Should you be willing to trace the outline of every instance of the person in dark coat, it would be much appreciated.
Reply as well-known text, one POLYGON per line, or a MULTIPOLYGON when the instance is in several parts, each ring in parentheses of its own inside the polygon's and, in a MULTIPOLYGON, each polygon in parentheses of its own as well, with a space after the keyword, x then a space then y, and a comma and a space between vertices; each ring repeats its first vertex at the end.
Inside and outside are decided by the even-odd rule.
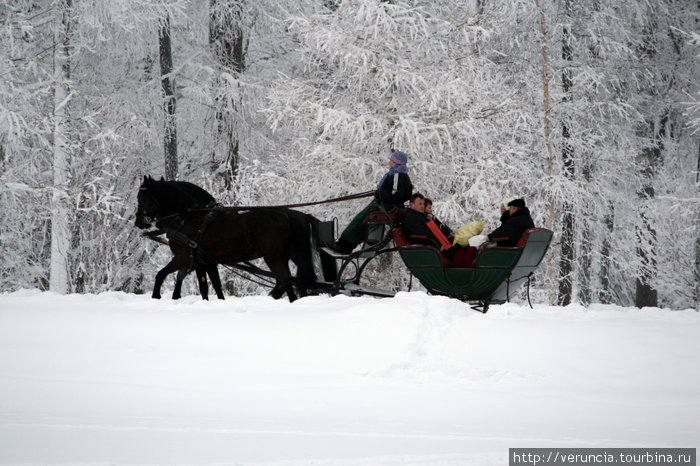
POLYGON ((440 248, 440 242, 427 225, 430 220, 425 213, 425 197, 420 193, 416 193, 411 196, 408 210, 402 224, 402 230, 404 235, 408 236, 413 244, 422 244, 440 248))
POLYGON ((391 154, 389 161, 389 170, 378 183, 375 198, 362 211, 357 214, 345 229, 336 243, 330 247, 335 251, 347 254, 363 241, 365 234, 365 221, 371 212, 380 210, 380 205, 386 212, 395 207, 402 207, 412 194, 413 185, 408 174, 407 161, 407 154, 401 151, 396 151, 391 154))
POLYGON ((444 229, 439 227, 436 221, 425 214, 425 203, 426 199, 419 192, 411 196, 410 208, 407 212, 402 225, 402 231, 412 244, 421 244, 431 246, 438 249, 443 259, 443 266, 466 267, 473 267, 472 263, 476 256, 476 248, 464 247, 458 244, 452 245, 452 239, 447 237, 444 233, 444 229), (429 227, 431 222, 436 224, 433 226, 434 230, 429 227))
POLYGON ((524 232, 530 228, 534 228, 534 224, 529 209, 527 208, 523 199, 514 199, 508 203, 508 210, 504 210, 501 217, 501 225, 488 235, 488 241, 496 242, 498 246, 505 247, 510 247, 515 246, 517 242, 524 232))

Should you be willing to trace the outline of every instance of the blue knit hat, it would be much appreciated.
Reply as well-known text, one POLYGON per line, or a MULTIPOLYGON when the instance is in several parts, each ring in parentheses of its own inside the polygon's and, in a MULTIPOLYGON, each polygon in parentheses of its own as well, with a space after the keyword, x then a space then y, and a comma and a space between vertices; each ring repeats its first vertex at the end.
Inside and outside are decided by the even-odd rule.
POLYGON ((394 151, 390 157, 390 160, 399 165, 406 165, 407 163, 407 154, 401 151, 394 151))

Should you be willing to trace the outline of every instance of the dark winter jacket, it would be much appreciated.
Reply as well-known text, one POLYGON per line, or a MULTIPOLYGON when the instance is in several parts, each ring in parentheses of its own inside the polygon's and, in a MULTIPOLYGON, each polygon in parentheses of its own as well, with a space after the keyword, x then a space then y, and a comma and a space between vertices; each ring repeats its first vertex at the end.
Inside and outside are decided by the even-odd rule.
POLYGON ((501 218, 503 224, 488 235, 490 241, 496 241, 498 246, 507 247, 515 246, 518 240, 525 231, 534 227, 534 223, 531 217, 528 207, 522 207, 512 215, 504 215, 509 212, 505 212, 501 218))
POLYGON ((505 223, 510 218, 510 214, 509 210, 505 210, 501 215, 500 220, 501 224, 505 223))
POLYGON ((440 242, 434 235, 427 225, 429 219, 425 214, 412 209, 408 209, 402 225, 402 230, 405 235, 409 237, 411 242, 415 244, 422 244, 440 248, 440 242), (410 238, 414 235, 419 237, 410 238))
POLYGON ((377 200, 388 210, 395 206, 403 206, 409 199, 412 193, 412 184, 410 178, 407 173, 400 172, 396 172, 386 176, 378 188, 376 195, 377 200))

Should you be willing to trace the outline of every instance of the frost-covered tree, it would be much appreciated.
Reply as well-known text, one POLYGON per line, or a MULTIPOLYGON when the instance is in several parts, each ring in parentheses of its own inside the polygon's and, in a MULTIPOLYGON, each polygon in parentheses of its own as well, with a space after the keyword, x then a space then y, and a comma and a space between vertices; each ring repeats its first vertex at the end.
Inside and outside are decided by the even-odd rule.
MULTIPOLYGON (((392 148, 406 150, 411 157, 411 173, 417 188, 437 199, 437 213, 452 225, 480 218, 494 222, 496 201, 508 193, 524 196, 534 212, 536 224, 553 226, 555 237, 550 265, 570 267, 549 276, 565 279, 565 286, 550 282, 549 288, 559 288, 561 301, 594 299, 593 289, 603 288, 602 295, 629 304, 635 294, 630 278, 640 276, 635 226, 641 214, 634 201, 645 177, 638 157, 650 139, 638 135, 639 124, 645 120, 647 107, 640 105, 637 45, 649 17, 671 13, 662 1, 651 12, 643 1, 609 5, 602 2, 523 2, 386 2, 358 0, 342 2, 338 8, 313 17, 291 18, 290 27, 299 34, 303 70, 279 78, 266 109, 271 126, 295 148, 302 160, 286 152, 280 162, 291 178, 289 192, 323 193, 329 196, 371 188, 383 170, 386 156, 392 148), (547 59, 547 74, 543 74, 543 59, 547 59)), ((688 18, 678 31, 689 31, 695 17, 694 6, 686 5, 686 11, 675 10, 674 18, 688 18)), ((336 209, 342 227, 358 207, 353 205, 336 209)), ((678 59, 687 66, 693 62, 686 56, 678 59)), ((688 81, 678 89, 688 89, 688 81)))
MULTIPOLYGON (((150 121, 158 116, 148 104, 158 105, 160 99, 144 98, 144 71, 149 44, 157 50, 157 19, 165 12, 178 13, 178 3, 144 2, 78 3, 42 1, 25 1, 2 5, 3 31, 3 59, 9 66, 5 70, 6 86, 1 98, 10 105, 2 107, 2 135, 4 156, 1 177, 3 208, 8 215, 2 225, 3 246, 7 248, 13 264, 3 268, 3 286, 49 286, 49 279, 65 282, 66 292, 115 288, 119 275, 129 273, 122 268, 124 237, 119 236, 132 229, 125 217, 132 208, 121 200, 135 190, 136 179, 129 177, 142 166, 139 151, 148 150, 149 141, 156 140, 158 128, 150 121), (64 267, 53 260, 60 251, 65 262, 64 278, 57 272, 64 267), (51 236, 58 239, 51 248, 51 236)), ((149 90, 157 91, 159 82, 146 77, 149 90)))
MULTIPOLYGON (((177 129, 177 177, 202 185, 225 204, 264 205, 320 200, 374 189, 392 149, 406 150, 415 187, 434 199, 438 216, 453 227, 479 218, 496 227, 499 201, 509 194, 525 197, 537 224, 554 228, 555 238, 548 263, 535 277, 537 292, 548 290, 553 302, 601 300, 629 304, 635 301, 637 278, 658 292, 659 305, 683 306, 697 302, 700 249, 698 234, 698 68, 697 4, 662 0, 613 2, 563 0, 471 2, 413 0, 269 1, 116 0, 109 2, 72 2, 65 42, 57 43, 55 18, 67 0, 20 0, 0 5, 0 203, 0 239, 5 257, 0 266, 0 290, 50 286, 52 224, 67 219, 66 291, 141 290, 151 286, 154 272, 168 260, 169 250, 141 238, 133 226, 136 190, 143 175, 170 176, 163 159, 167 118, 177 129), (164 18, 169 18, 172 59, 170 101, 178 100, 172 112, 165 113, 159 47, 164 18), (61 134, 66 136, 67 183, 54 182, 54 176, 61 134), (66 44, 68 66, 57 95, 54 61, 66 44), (60 89, 67 89, 66 105, 61 106, 60 89)), ((342 228, 365 200, 305 208, 322 219, 337 217, 342 228)), ((395 260, 380 264, 376 279, 397 288, 406 286, 408 274, 395 260)), ((239 294, 264 291, 223 273, 239 294)))
POLYGON ((692 34, 700 21, 700 4, 691 3, 660 2, 640 7, 640 22, 643 26, 635 52, 642 67, 634 74, 637 78, 637 97, 635 104, 645 118, 636 129, 646 145, 638 153, 644 184, 639 194, 637 231, 638 269, 636 284, 636 302, 638 306, 655 305, 665 299, 658 293, 674 290, 671 295, 691 297, 692 275, 688 273, 692 268, 690 255, 697 232, 688 221, 700 213, 697 203, 687 201, 693 198, 693 178, 691 174, 695 163, 694 148, 698 142, 688 129, 687 96, 696 94, 699 86, 697 77, 700 70, 697 60, 700 49, 692 40, 692 34), (683 227, 674 229, 663 227, 670 216, 672 223, 683 227))
POLYGON ((69 220, 66 282, 70 291, 117 289, 139 291, 149 285, 155 270, 167 260, 168 250, 140 238, 133 225, 136 191, 143 174, 173 177, 162 158, 168 144, 164 128, 177 127, 178 177, 202 184, 225 203, 237 199, 245 203, 280 202, 255 185, 257 161, 279 150, 258 109, 273 76, 294 65, 287 53, 293 44, 283 19, 293 13, 323 7, 317 2, 293 2, 288 6, 275 2, 195 2, 187 0, 117 0, 110 2, 73 2, 70 18, 70 119, 65 131, 70 151, 68 181, 63 198, 67 203, 68 215, 62 216, 51 208, 54 151, 53 88, 54 19, 57 9, 51 0, 26 1, 0 5, 2 22, 0 58, 6 66, 0 85, 1 200, 6 215, 0 219, 3 246, 11 257, 0 266, 3 288, 33 287, 48 288, 50 266, 51 217, 69 220), (240 7, 239 21, 224 21, 218 32, 224 38, 245 30, 250 75, 245 76, 218 61, 209 34, 210 25, 224 17, 210 5, 231 9, 240 7), (165 73, 170 96, 164 101, 160 65, 164 18, 169 18, 173 68, 165 73), (211 153, 225 139, 216 128, 235 129, 240 163, 211 153), (243 183, 233 182, 233 165, 242 165, 243 183), (178 105, 168 113, 166 104, 176 99, 178 105))
POLYGON ((51 215, 50 290, 64 294, 69 290, 68 275, 70 244, 70 222, 73 215, 69 199, 69 191, 71 164, 70 145, 69 141, 72 135, 70 127, 70 114, 69 109, 71 97, 70 66, 72 0, 62 0, 55 5, 55 26, 53 53, 54 60, 53 67, 53 154, 52 165, 53 177, 51 203, 51 215))

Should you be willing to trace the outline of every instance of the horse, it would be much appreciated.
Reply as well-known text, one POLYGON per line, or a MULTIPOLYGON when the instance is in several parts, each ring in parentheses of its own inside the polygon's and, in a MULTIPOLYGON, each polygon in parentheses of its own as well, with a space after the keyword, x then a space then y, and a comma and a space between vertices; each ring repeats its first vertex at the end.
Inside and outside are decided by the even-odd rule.
MULTIPOLYGON (((218 204, 216 200, 212 195, 202 188, 194 184, 183 181, 165 181, 161 176, 161 180, 157 183, 167 184, 171 189, 177 190, 182 194, 175 200, 180 203, 177 207, 184 211, 194 208, 209 208, 218 204)), ((198 264, 193 267, 196 272, 200 293, 204 300, 208 300, 208 286, 206 278, 208 274, 218 299, 225 299, 224 297, 220 278, 216 264, 198 264)), ((173 291, 172 299, 180 299, 181 295, 182 282, 186 276, 193 269, 184 267, 178 271, 175 287, 173 291)), ((142 187, 156 182, 153 178, 144 176, 142 187)), ((160 288, 156 292, 154 289, 154 297, 160 298, 160 288)), ((139 228, 148 228, 148 225, 136 223, 139 228)), ((164 232, 156 232, 155 236, 164 232)))
POLYGON ((159 298, 162 282, 171 272, 194 269, 199 265, 234 264, 259 258, 263 259, 274 276, 276 283, 270 295, 278 300, 285 292, 291 302, 297 299, 288 262, 293 259, 298 268, 297 285, 300 295, 304 296, 316 280, 312 258, 311 233, 313 225, 319 221, 311 215, 289 209, 273 208, 258 208, 244 211, 222 208, 191 208, 192 196, 182 191, 183 186, 174 185, 170 182, 144 177, 144 181, 139 189, 135 227, 145 229, 154 224, 157 228, 166 231, 174 258, 156 274, 153 298, 159 298))

